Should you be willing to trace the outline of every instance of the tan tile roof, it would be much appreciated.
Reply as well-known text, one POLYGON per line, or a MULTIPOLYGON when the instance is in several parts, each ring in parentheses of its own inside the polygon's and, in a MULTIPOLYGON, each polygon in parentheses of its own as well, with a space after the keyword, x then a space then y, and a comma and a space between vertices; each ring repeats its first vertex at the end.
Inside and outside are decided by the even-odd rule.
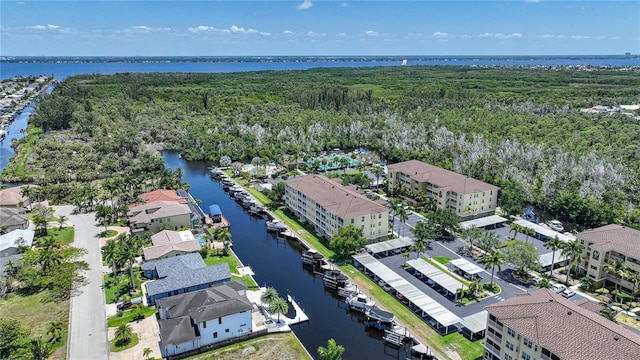
POLYGON ((421 182, 426 181, 444 189, 449 189, 461 194, 467 194, 493 190, 498 190, 499 188, 495 186, 467 176, 416 160, 410 160, 404 162, 388 165, 388 169, 389 173, 394 173, 398 172, 403 173, 409 176, 413 179, 421 182))
MULTIPOLYGON (((485 307, 488 311, 499 319, 504 325, 512 328, 525 337, 546 348, 564 360, 582 360, 586 359, 617 360, 637 359, 640 352, 640 336, 613 322, 583 307, 578 305, 547 289, 540 289, 531 292, 527 292, 510 299, 485 307)), ((502 333, 506 335, 506 328, 502 333)))
POLYGON ((167 201, 185 204, 187 203, 186 199, 182 198, 178 196, 175 190, 160 189, 141 194, 138 197, 144 202, 129 205, 129 208, 132 208, 141 204, 145 203, 149 203, 157 201, 167 201))
POLYGON ((640 230, 638 230, 615 224, 611 224, 605 226, 584 231, 577 234, 577 237, 592 243, 592 249, 598 250, 602 252, 615 251, 640 260, 640 230))
POLYGON ((17 187, 7 188, 0 191, 0 206, 17 206, 22 203, 26 201, 28 198, 21 195, 22 186, 17 187))
POLYGON ((133 224, 139 223, 146 224, 150 223, 154 219, 188 214, 192 214, 190 208, 185 204, 181 204, 173 202, 161 201, 157 201, 141 205, 131 208, 128 215, 129 217, 129 221, 133 224))
POLYGON ((352 190, 350 190, 333 180, 321 175, 309 175, 285 180, 287 186, 297 190, 320 205, 328 211, 337 216, 344 219, 371 214, 376 214, 388 211, 386 207, 367 198, 352 190))

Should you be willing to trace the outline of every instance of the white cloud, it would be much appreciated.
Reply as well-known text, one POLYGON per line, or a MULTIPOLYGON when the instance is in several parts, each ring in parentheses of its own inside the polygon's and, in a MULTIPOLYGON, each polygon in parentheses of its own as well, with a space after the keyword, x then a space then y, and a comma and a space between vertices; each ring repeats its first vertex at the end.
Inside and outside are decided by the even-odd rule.
POLYGON ((201 25, 196 27, 190 27, 186 30, 193 33, 202 33, 225 34, 255 34, 259 33, 258 30, 250 28, 248 29, 235 25, 233 25, 227 29, 221 29, 210 26, 201 25))
POLYGON ((49 31, 49 32, 66 34, 72 32, 72 29, 68 28, 64 28, 60 26, 56 25, 49 24, 47 25, 39 25, 29 26, 22 29, 28 29, 40 31, 49 31))
POLYGON ((305 0, 300 4, 295 7, 299 10, 305 10, 310 8, 313 7, 313 4, 311 0, 305 0))
POLYGON ((570 37, 573 39, 582 40, 587 39, 591 39, 591 36, 578 35, 574 35, 570 37))
POLYGON ((206 32, 215 30, 215 28, 209 26, 205 26, 201 25, 202 26, 194 27, 189 27, 187 30, 190 32, 197 33, 202 32, 206 32))
POLYGON ((502 33, 483 33, 478 36, 481 38, 486 38, 490 37, 500 39, 506 39, 521 38, 523 37, 521 33, 504 34, 502 33))
POLYGON ((366 35, 370 37, 376 37, 380 34, 376 31, 370 30, 366 32, 366 35))
POLYGON ((337 33, 336 36, 337 37, 346 37, 347 35, 346 33, 342 32, 341 33, 337 33))
POLYGON ((257 33, 257 30, 253 29, 245 29, 241 27, 235 26, 237 25, 232 25, 229 30, 233 33, 257 33))
POLYGON ((444 39, 454 37, 452 34, 449 34, 445 32, 435 32, 432 34, 432 38, 440 39, 444 39))
POLYGON ((295 33, 289 30, 285 30, 284 32, 283 30, 283 34, 288 35, 292 35, 295 33))
POLYGON ((271 36, 272 34, 268 32, 260 32, 259 34, 263 36, 271 36))

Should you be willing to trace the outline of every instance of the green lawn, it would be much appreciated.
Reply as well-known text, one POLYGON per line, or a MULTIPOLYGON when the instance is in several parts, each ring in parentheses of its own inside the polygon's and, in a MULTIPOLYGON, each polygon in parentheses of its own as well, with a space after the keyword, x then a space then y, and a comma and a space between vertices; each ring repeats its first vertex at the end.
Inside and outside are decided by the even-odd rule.
MULTIPOLYGON (((116 327, 122 324, 125 324, 136 320, 137 316, 137 310, 133 309, 122 312, 122 316, 115 315, 108 318, 107 321, 107 327, 116 327)), ((140 315, 145 318, 150 316, 156 313, 156 308, 152 307, 143 307, 140 311, 140 315)))
POLYGON ((116 343, 115 339, 110 341, 109 344, 109 348, 110 352, 117 352, 125 350, 133 347, 138 344, 139 339, 138 338, 138 334, 134 333, 133 333, 132 337, 128 343, 124 344, 121 345, 116 343))
POLYGON ((483 351, 482 343, 479 341, 472 342, 461 334, 456 331, 445 336, 439 334, 403 304, 372 281, 365 275, 351 265, 344 265, 339 267, 348 276, 366 284, 366 289, 376 300, 378 304, 394 314, 396 318, 412 330, 421 338, 427 340, 427 345, 444 355, 447 349, 458 353, 463 360, 471 360, 481 358, 483 351))
POLYGON ((22 327, 31 329, 31 336, 35 337, 41 335, 46 336, 48 324, 53 321, 58 322, 62 322, 62 327, 61 340, 53 344, 54 348, 62 347, 66 349, 68 332, 69 308, 70 304, 68 300, 62 301, 51 301, 51 297, 47 290, 39 293, 28 295, 12 294, 0 299, 0 318, 11 319, 19 321, 22 327))
POLYGON ((116 234, 117 236, 117 231, 113 230, 106 230, 108 231, 104 231, 100 232, 100 237, 105 238, 110 238, 115 236, 116 234))
MULTIPOLYGON (((210 351, 185 358, 192 360, 225 360, 248 359, 261 360, 284 359, 311 359, 307 351, 293 333, 275 333, 236 343, 210 351), (253 349, 254 351, 249 354, 242 352, 246 349, 253 349)), ((314 348, 308 351, 315 352, 314 348)))
MULTIPOLYGON (((204 260, 205 264, 208 266, 219 264, 224 262, 228 263, 231 273, 238 273, 237 268, 242 266, 241 262, 238 259, 232 251, 229 256, 215 255, 208 255, 204 260)), ((244 276, 242 277, 233 275, 231 280, 241 279, 249 289, 259 287, 255 282, 251 276, 244 276)))
POLYGON ((434 256, 436 257, 432 257, 432 259, 443 265, 449 263, 451 260, 451 258, 443 256, 434 256))
POLYGON ((113 303, 118 302, 118 298, 128 299, 128 298, 141 296, 141 285, 143 281, 140 268, 134 268, 134 277, 136 288, 139 292, 135 295, 129 295, 130 277, 128 268, 123 269, 118 279, 118 283, 115 285, 113 274, 108 274, 104 275, 104 279, 105 299, 106 303, 113 303))

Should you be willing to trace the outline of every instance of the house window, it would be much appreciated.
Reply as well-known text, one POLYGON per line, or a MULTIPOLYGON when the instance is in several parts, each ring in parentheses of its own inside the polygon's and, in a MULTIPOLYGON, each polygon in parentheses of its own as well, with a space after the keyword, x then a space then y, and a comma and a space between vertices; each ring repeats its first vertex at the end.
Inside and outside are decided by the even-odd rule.
POLYGON ((203 328, 206 328, 207 326, 207 324, 205 320, 203 323, 203 328))
POLYGON ((598 259, 599 261, 599 251, 595 250, 594 249, 592 256, 593 259, 597 261, 598 259))
POLYGON ((354 220, 353 217, 351 220, 351 224, 354 224, 354 220))
POLYGON ((515 330, 511 329, 512 328, 507 328, 507 332, 510 336, 515 337, 516 335, 516 334, 515 330))
POLYGON ((218 324, 222 324, 222 319, 221 316, 218 320, 218 324))
POLYGON ((590 265, 590 268, 593 270, 597 270, 597 267, 593 265, 590 265))
POLYGON ((512 356, 511 356, 507 354, 505 354, 504 359, 507 360, 513 360, 512 356))
POLYGON ((522 359, 525 360, 531 360, 531 356, 525 352, 522 352, 522 359))
POLYGON ((361 221, 364 222, 365 221, 365 217, 363 216, 362 215, 361 221))
POLYGON ((225 333, 229 333, 229 329, 227 329, 229 328, 225 329, 225 333))
POLYGON ((214 331, 213 336, 214 339, 218 337, 218 333, 216 331, 215 333, 214 331))
POLYGON ((514 347, 512 343, 508 341, 506 341, 506 348, 512 351, 513 351, 514 347))
POLYGON ((532 348, 532 341, 526 338, 523 339, 523 344, 528 347, 531 348, 532 348))

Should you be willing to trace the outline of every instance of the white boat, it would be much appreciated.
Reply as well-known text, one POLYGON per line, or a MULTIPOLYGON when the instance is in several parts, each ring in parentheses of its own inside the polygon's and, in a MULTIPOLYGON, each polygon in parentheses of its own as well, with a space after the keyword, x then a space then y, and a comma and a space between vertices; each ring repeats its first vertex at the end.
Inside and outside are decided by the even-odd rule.
POLYGON ((560 221, 556 220, 550 220, 546 221, 546 223, 550 228, 558 232, 563 232, 564 230, 563 224, 560 221))
POLYGON ((278 220, 273 220, 271 221, 267 221, 266 224, 267 230, 281 232, 286 230, 286 225, 282 222, 278 220))
POLYGON ((375 306, 375 302, 366 295, 362 293, 359 293, 354 295, 347 298, 346 302, 349 306, 350 309, 358 311, 365 313, 370 310, 375 306))
POLYGON ((222 177, 220 176, 224 175, 224 171, 218 168, 215 168, 210 170, 210 173, 212 177, 217 178, 222 177))

